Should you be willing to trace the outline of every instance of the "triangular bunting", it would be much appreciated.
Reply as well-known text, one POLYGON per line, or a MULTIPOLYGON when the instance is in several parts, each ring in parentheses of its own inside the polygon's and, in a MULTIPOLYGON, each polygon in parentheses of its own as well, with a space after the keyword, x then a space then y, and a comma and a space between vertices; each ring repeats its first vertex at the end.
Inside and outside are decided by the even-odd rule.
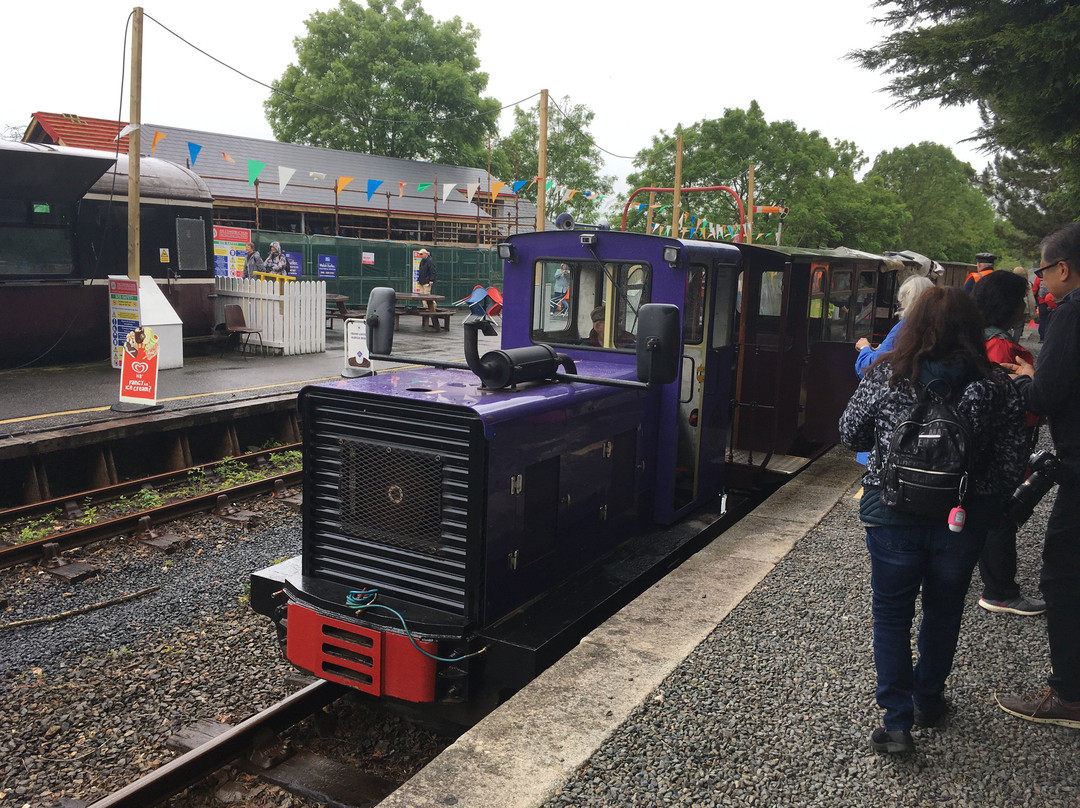
POLYGON ((398 196, 403 198, 404 189, 407 183, 402 181, 398 181, 399 188, 399 192, 398 196))
POLYGON ((449 196, 453 191, 456 187, 457 183, 444 183, 442 187, 442 200, 444 203, 447 202, 449 196))
POLYGON ((491 199, 493 203, 504 186, 505 182, 500 181, 492 184, 491 191, 491 199))
POLYGON ((222 154, 223 159, 225 162, 234 163, 235 161, 228 153, 223 151, 222 154))
POLYGON ((278 170, 279 174, 279 193, 283 194, 287 185, 296 171, 295 169, 282 166, 279 166, 278 170))
POLYGON ((313 172, 309 172, 309 177, 316 180, 323 180, 326 178, 326 174, 323 172, 317 172, 311 171, 313 172))
POLYGON ((382 180, 377 180, 369 179, 367 182, 367 200, 370 201, 374 193, 382 183, 382 180))
POLYGON ((479 183, 468 183, 466 186, 466 191, 467 201, 471 203, 472 199, 479 187, 479 183))
POLYGON ((202 148, 200 144, 188 142, 189 155, 191 166, 193 167, 202 148))
POLYGON ((516 195, 520 190, 524 186, 528 184, 528 181, 515 181, 513 184, 513 188, 512 193, 516 195))
POLYGON ((136 130, 140 129, 140 124, 133 124, 129 123, 121 129, 117 135, 113 140, 118 140, 136 130))
POLYGON ((160 141, 164 139, 167 135, 164 133, 159 131, 155 131, 152 142, 151 147, 151 154, 155 153, 156 147, 160 141))
POLYGON ((418 193, 422 194, 425 190, 433 185, 433 183, 418 183, 418 193))
POLYGON ((335 186, 335 191, 339 193, 347 186, 352 182, 354 178, 340 175, 335 186))
POLYGON ((249 159, 248 162, 249 185, 253 185, 265 167, 266 163, 249 159))

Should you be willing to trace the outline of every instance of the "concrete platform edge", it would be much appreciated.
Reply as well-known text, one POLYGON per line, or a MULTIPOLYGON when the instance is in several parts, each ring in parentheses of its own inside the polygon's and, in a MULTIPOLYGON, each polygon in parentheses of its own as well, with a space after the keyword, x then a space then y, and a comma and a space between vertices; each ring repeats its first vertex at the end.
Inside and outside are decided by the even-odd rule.
POLYGON ((529 808, 543 804, 647 698, 663 698, 656 689, 795 545, 857 484, 862 468, 845 449, 833 449, 759 507, 582 640, 575 649, 460 738, 378 806, 382 808, 423 808, 452 805, 474 808, 529 808))

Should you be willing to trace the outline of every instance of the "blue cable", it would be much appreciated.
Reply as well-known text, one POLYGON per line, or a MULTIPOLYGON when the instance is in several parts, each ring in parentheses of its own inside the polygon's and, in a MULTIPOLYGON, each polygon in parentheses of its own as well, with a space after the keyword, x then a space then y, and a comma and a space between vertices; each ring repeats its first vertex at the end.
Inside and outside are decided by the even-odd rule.
POLYGON ((346 597, 346 606, 355 609, 358 616, 366 609, 373 608, 384 609, 397 617, 401 623, 406 635, 415 649, 425 656, 437 661, 452 663, 480 655, 487 650, 487 645, 478 651, 455 658, 444 658, 431 654, 420 647, 409 629, 403 616, 393 608, 375 602, 378 592, 378 588, 365 588, 361 590, 351 590, 346 597))

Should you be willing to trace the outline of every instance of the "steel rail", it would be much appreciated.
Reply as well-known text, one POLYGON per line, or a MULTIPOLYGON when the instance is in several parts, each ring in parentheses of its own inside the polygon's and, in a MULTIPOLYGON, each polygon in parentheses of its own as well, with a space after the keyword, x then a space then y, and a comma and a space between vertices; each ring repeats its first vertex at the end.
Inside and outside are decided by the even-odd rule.
POLYGON ((279 733, 293 726, 335 700, 350 689, 321 679, 303 689, 147 775, 100 800, 91 803, 90 808, 147 808, 161 803, 201 780, 242 755, 251 748, 258 734, 266 730, 279 733))
POLYGON ((256 495, 273 490, 277 480, 281 480, 287 485, 301 482, 303 473, 301 469, 226 489, 222 489, 91 525, 53 534, 47 537, 0 549, 0 570, 16 565, 34 563, 44 556, 44 544, 56 543, 61 551, 68 550, 129 533, 134 533, 143 517, 149 517, 152 525, 172 521, 214 509, 221 495, 239 499, 256 495))
POLYGON ((198 470, 208 471, 228 460, 249 463, 272 454, 290 451, 298 451, 302 449, 302 443, 294 443, 249 453, 226 459, 222 459, 198 465, 127 481, 96 489, 91 489, 43 501, 15 507, 0 511, 0 523, 9 523, 30 517, 38 516, 72 501, 79 501, 90 498, 94 504, 110 501, 148 486, 153 487, 179 480, 184 480, 191 471, 198 470))

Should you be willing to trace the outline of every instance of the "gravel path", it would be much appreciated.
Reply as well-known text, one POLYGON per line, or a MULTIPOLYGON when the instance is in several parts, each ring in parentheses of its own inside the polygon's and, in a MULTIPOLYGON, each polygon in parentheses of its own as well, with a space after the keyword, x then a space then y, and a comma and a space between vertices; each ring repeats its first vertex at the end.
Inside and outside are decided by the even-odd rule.
MULTIPOLYGON (((206 516, 171 525, 193 543, 172 557, 144 548, 132 550, 112 542, 82 553, 80 557, 102 568, 98 577, 70 586, 36 568, 0 572, 0 589, 10 604, 0 619, 0 808, 57 805, 61 798, 94 801, 176 756, 163 745, 168 737, 200 720, 238 723, 297 689, 285 681, 293 668, 280 657, 270 621, 253 613, 247 603, 248 573, 299 552, 300 518, 270 498, 243 504, 263 516, 261 525, 248 531, 206 516), (81 608, 155 586, 161 587, 145 597, 57 621, 6 630, 7 624, 81 608)), ((446 744, 402 722, 347 705, 343 713, 361 729, 347 729, 347 740, 324 744, 352 763, 369 762, 371 772, 387 778, 405 777, 446 744)), ((227 783, 229 772, 170 804, 177 808, 219 804, 225 798, 258 808, 303 808, 312 804, 242 775, 227 783)))
MULTIPOLYGON (((873 755, 868 735, 882 720, 873 696, 874 686, 868 556, 854 498, 847 494, 828 515, 651 696, 546 806, 552 808, 567 806, 858 806, 1080 806, 1080 731, 1036 725, 1008 716, 994 702, 994 690, 1030 692, 1042 688, 1049 666, 1045 619, 991 614, 976 606, 982 583, 975 571, 948 694, 956 710, 937 729, 915 729, 917 753, 906 758, 873 755)), ((1051 493, 1019 536, 1019 580, 1023 592, 1036 595, 1041 544, 1051 493)))

